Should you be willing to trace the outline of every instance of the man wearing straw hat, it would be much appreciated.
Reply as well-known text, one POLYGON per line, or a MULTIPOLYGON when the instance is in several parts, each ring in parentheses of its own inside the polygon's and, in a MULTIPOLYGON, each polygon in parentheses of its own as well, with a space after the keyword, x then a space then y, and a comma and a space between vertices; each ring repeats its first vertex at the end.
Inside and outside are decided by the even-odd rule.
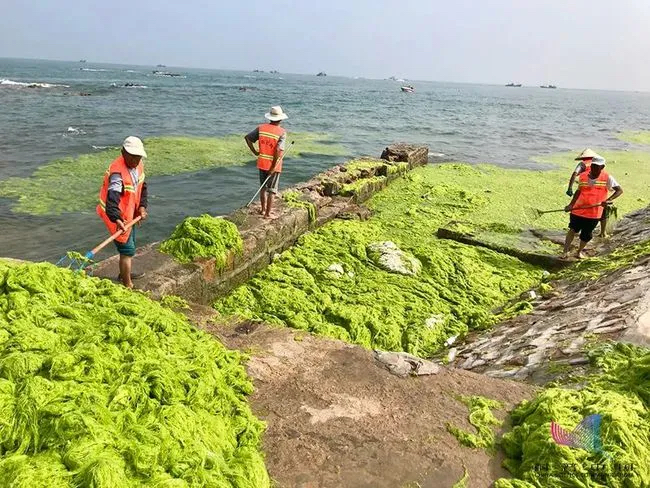
POLYGON ((285 148, 286 132, 280 125, 282 121, 288 118, 280 106, 273 106, 265 116, 269 123, 262 124, 245 136, 245 140, 252 153, 257 156, 257 167, 259 171, 259 177, 261 188, 260 194, 261 206, 261 214, 266 218, 273 218, 271 213, 273 202, 273 197, 278 191, 279 179, 282 168, 282 158, 285 148), (258 142, 258 149, 253 145, 258 142))
POLYGON ((144 274, 134 275, 131 270, 132 260, 136 250, 135 235, 135 228, 131 227, 127 229, 125 225, 139 215, 143 221, 147 218, 147 187, 142 159, 147 157, 142 141, 138 137, 130 136, 125 139, 123 143, 120 156, 112 162, 105 174, 99 196, 99 204, 97 208, 97 212, 104 222, 108 230, 112 234, 119 230, 124 231, 114 242, 120 255, 119 266, 119 279, 126 288, 133 288, 132 279, 140 278, 144 274))
POLYGON ((580 243, 576 257, 579 259, 584 258, 583 250, 592 237, 593 231, 600 221, 605 209, 624 192, 615 179, 604 170, 606 162, 604 158, 597 155, 592 159, 588 170, 581 172, 578 177, 579 185, 577 192, 573 196, 571 203, 564 210, 571 213, 569 227, 565 242, 563 258, 567 258, 573 241, 576 235, 580 234, 580 243), (613 191, 612 195, 608 197, 609 191, 613 191))
MULTIPOLYGON (((587 148, 580 153, 574 160, 579 161, 579 162, 571 176, 566 193, 569 197, 573 196, 573 184, 580 174, 590 169, 590 165, 594 158, 601 158, 596 152, 589 148, 587 148)), ((606 208, 600 221, 600 237, 605 238, 607 235, 606 231, 607 223, 608 210, 606 208)))

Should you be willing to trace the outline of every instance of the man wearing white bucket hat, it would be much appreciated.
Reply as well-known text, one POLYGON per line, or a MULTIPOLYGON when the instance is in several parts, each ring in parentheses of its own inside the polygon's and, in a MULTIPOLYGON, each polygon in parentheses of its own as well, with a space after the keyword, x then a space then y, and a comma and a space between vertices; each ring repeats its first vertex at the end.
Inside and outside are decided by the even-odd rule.
MULTIPOLYGON (((570 178, 566 194, 571 197, 573 196, 573 185, 575 181, 579 176, 581 174, 585 172, 589 172, 593 159, 604 159, 590 148, 586 148, 574 159, 579 162, 570 178)), ((600 237, 604 238, 606 237, 607 217, 610 209, 605 209, 600 221, 600 237)))
POLYGON ((144 275, 134 275, 131 271, 132 258, 136 252, 135 233, 135 228, 131 227, 127 229, 125 225, 139 215, 144 221, 147 217, 147 187, 142 159, 147 157, 142 141, 138 137, 130 136, 125 139, 122 146, 120 156, 113 161, 104 176, 103 182, 99 195, 99 203, 96 210, 104 222, 109 232, 113 234, 118 230, 124 231, 114 242, 120 255, 118 279, 128 288, 133 288, 132 280, 144 275))
POLYGON ((261 213, 266 218, 273 218, 271 213, 273 202, 273 197, 278 192, 279 179, 282 168, 282 160, 285 148, 286 132, 280 125, 282 121, 288 118, 280 106, 273 106, 265 116, 269 123, 262 124, 245 136, 245 140, 252 153, 257 156, 257 164, 261 189, 260 193, 261 207, 261 213), (258 149, 253 145, 258 142, 258 149))
POLYGON ((580 244, 576 255, 578 259, 584 258, 583 250, 592 237, 593 231, 601 220, 605 209, 612 204, 613 200, 619 197, 623 192, 622 188, 614 178, 605 171, 606 160, 597 154, 592 160, 588 171, 581 172, 579 176, 579 187, 570 204, 564 210, 570 213, 569 229, 565 241, 563 258, 568 258, 572 243, 576 235, 580 234, 580 244), (609 195, 610 190, 614 192, 609 195))

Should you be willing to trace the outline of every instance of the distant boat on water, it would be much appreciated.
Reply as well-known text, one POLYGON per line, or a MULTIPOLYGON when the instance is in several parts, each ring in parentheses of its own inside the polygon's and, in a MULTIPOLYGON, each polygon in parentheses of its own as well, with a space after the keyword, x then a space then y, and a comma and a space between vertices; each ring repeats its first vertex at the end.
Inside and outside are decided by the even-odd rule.
POLYGON ((160 68, 164 68, 167 66, 163 64, 157 64, 156 67, 160 68))
POLYGON ((80 62, 78 63, 84 63, 88 62, 84 59, 82 59, 78 61, 80 62))
POLYGON ((404 85, 406 86, 401 86, 401 91, 403 92, 412 93, 416 90, 415 89, 412 85, 404 85))
POLYGON ((522 87, 522 84, 509 83, 504 86, 508 87, 522 87))
POLYGON ((557 87, 557 86, 549 84, 550 85, 540 85, 540 88, 552 89, 556 89, 557 87))
POLYGON ((326 76, 328 75, 324 72, 320 72, 315 76, 326 76))
POLYGON ((272 74, 279 74, 279 71, 277 70, 273 70, 268 73, 272 74))

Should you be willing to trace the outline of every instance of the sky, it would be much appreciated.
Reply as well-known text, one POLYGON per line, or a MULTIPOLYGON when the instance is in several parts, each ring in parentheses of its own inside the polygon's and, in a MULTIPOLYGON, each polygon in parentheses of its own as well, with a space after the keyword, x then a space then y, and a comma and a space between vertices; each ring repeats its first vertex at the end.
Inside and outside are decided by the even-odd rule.
POLYGON ((277 70, 287 73, 315 73, 322 71, 334 75, 386 78, 393 75, 408 79, 501 84, 512 82, 534 85, 552 83, 563 87, 650 91, 650 64, 646 59, 650 50, 650 0, 391 0, 250 0, 235 2, 196 0, 106 0, 3 0, 0 9, 0 57, 32 58, 147 65, 161 64, 186 67, 249 70, 277 70))

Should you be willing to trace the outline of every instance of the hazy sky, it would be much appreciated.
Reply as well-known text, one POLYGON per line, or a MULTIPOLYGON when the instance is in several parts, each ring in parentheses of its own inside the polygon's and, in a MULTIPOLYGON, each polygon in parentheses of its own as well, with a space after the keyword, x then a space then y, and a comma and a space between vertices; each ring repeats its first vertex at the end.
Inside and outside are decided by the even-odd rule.
POLYGON ((503 83, 513 81, 534 85, 550 82, 564 87, 650 90, 650 0, 355 0, 246 0, 230 2, 201 0, 3 0, 0 9, 0 57, 20 57, 139 64, 251 70, 255 68, 297 73, 315 73, 322 70, 330 74, 384 78, 391 76, 444 81, 503 83))

